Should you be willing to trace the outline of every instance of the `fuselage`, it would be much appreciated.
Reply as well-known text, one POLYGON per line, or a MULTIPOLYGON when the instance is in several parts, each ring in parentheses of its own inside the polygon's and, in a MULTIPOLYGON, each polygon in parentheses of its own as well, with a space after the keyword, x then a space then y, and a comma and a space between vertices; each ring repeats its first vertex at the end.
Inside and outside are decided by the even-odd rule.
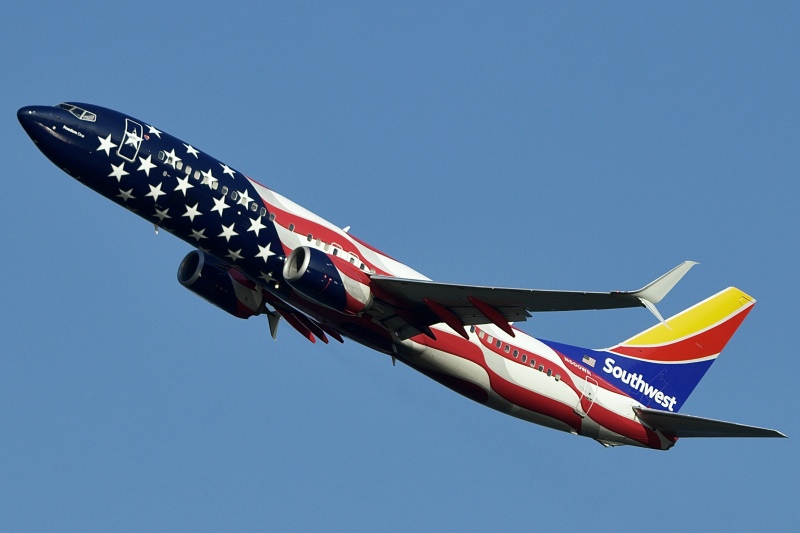
POLYGON ((423 280, 428 278, 204 152, 138 119, 98 106, 76 103, 22 108, 18 119, 42 152, 60 168, 90 188, 242 274, 242 290, 254 292, 253 314, 261 304, 297 310, 283 315, 299 331, 310 338, 347 337, 402 362, 467 397, 515 417, 560 430, 593 438, 605 445, 627 444, 667 450, 676 441, 640 423, 632 408, 641 404, 621 391, 599 373, 605 352, 586 350, 580 358, 565 355, 556 343, 538 340, 515 328, 513 336, 491 324, 469 327, 465 339, 441 323, 431 327, 435 335, 420 335, 401 340, 367 313, 340 312, 297 293, 286 281, 283 270, 289 254, 299 247, 316 249, 364 274, 423 280))

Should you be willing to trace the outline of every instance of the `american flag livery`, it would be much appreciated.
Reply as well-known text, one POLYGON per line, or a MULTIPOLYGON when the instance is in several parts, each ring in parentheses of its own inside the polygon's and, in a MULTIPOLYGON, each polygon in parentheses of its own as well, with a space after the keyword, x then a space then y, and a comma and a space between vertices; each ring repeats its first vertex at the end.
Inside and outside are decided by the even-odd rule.
POLYGON ((178 268, 179 283, 238 319, 266 314, 274 338, 281 318, 312 342, 351 339, 400 361, 467 397, 521 419, 597 440, 605 446, 632 445, 664 450, 673 446, 679 437, 720 436, 783 437, 778 431, 679 414, 679 409, 754 305, 753 298, 732 287, 665 321, 654 307, 695 263, 685 262, 640 290, 602 293, 468 286, 435 282, 217 159, 143 121, 103 107, 80 103, 63 103, 56 106, 32 106, 19 109, 18 120, 39 149, 60 168, 91 189, 195 247, 178 268), (538 312, 620 308, 645 306, 658 316, 660 324, 610 349, 594 350, 534 338, 510 325, 538 312))

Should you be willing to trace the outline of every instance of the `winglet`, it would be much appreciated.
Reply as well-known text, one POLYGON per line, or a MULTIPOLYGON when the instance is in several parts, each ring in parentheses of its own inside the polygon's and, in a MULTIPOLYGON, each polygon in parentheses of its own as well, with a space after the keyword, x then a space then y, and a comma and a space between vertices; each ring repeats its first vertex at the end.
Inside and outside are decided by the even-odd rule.
POLYGON ((639 290, 629 293, 638 298, 646 308, 652 312, 661 323, 666 325, 665 321, 658 311, 655 305, 661 301, 692 267, 699 263, 692 261, 685 261, 668 272, 639 290))
POLYGON ((699 263, 692 261, 685 261, 641 289, 632 292, 631 294, 652 304, 658 304, 694 265, 699 263))

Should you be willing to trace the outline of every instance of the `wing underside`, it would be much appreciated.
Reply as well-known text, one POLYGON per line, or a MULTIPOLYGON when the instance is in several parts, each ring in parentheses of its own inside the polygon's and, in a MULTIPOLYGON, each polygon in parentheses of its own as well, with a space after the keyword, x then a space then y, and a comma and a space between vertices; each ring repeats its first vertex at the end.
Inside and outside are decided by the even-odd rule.
POLYGON ((369 312, 375 320, 397 335, 398 339, 406 339, 422 333, 433 337, 429 325, 444 323, 466 338, 464 326, 493 323, 510 334, 514 335, 509 323, 523 321, 530 317, 530 313, 541 312, 611 309, 637 307, 647 307, 651 310, 695 263, 687 261, 638 291, 590 292, 503 288, 454 284, 380 276, 371 276, 371 285, 376 299, 369 312))

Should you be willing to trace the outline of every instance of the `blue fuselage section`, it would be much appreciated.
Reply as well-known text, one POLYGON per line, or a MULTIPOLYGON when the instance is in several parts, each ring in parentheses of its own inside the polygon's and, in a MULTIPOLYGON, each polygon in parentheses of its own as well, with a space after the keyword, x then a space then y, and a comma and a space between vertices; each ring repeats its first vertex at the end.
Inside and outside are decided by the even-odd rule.
POLYGON ((19 120, 36 145, 52 162, 79 181, 107 198, 194 246, 243 271, 254 280, 260 280, 278 296, 287 296, 289 290, 279 283, 270 285, 265 280, 278 280, 286 256, 271 215, 248 177, 186 143, 139 120, 112 110, 89 104, 71 103, 57 107, 35 106, 22 108, 18 113, 19 120))

